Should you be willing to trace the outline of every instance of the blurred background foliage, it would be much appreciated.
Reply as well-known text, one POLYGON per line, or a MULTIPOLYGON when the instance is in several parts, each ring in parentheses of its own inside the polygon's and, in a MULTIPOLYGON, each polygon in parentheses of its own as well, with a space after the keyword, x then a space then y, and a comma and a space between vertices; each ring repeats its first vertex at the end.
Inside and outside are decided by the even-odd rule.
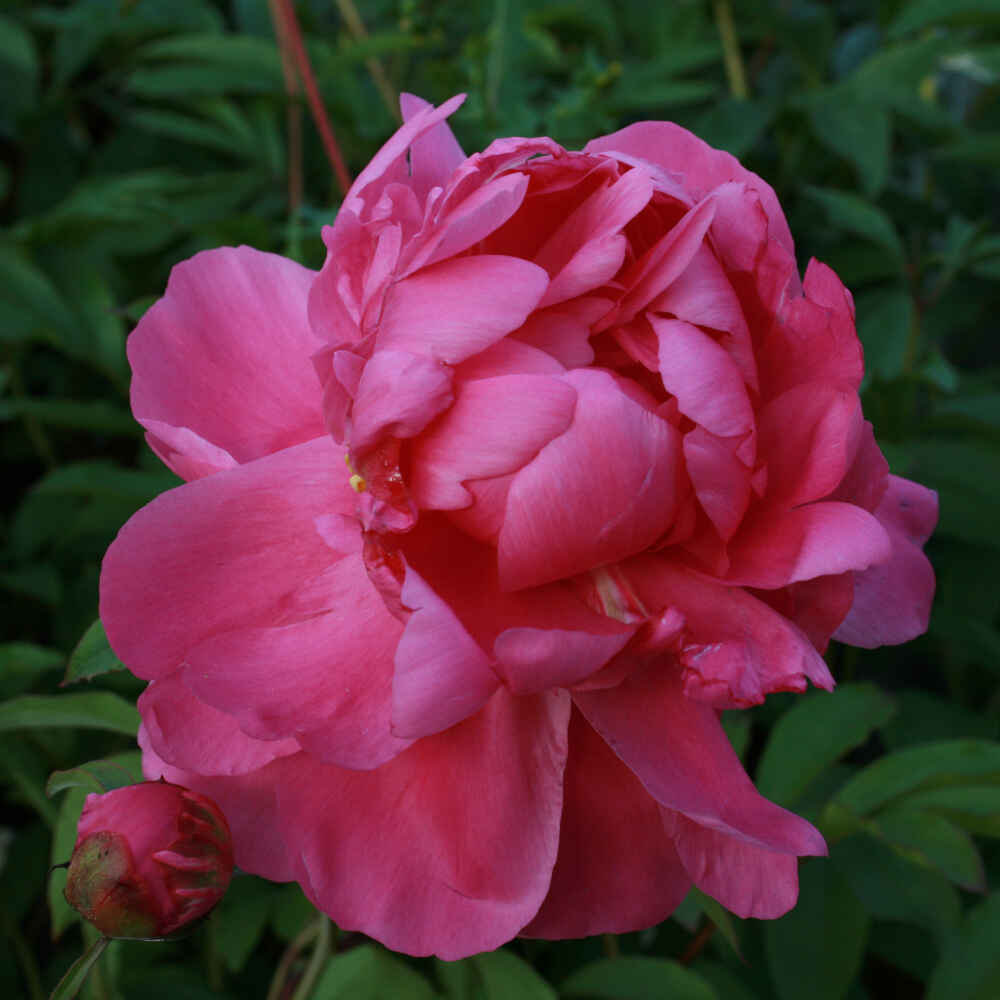
MULTIPOLYGON (((551 1000, 556 997, 721 1000, 876 1000, 883 997, 986 1000, 1000 995, 1000 440, 1000 4, 995 0, 681 0, 653 5, 643 0, 372 0, 356 10, 343 0, 303 0, 296 5, 323 98, 350 170, 356 174, 396 125, 392 94, 403 88, 437 102, 461 90, 470 97, 452 123, 469 152, 500 135, 547 133, 571 148, 640 118, 673 119, 741 158, 776 187, 796 238, 801 267, 814 255, 832 265, 854 291, 868 366, 862 401, 895 470, 939 490, 942 523, 929 548, 940 582, 930 634, 905 648, 830 651, 841 685, 834 695, 781 696, 726 723, 762 793, 818 822, 831 844, 831 859, 804 862, 799 908, 775 923, 740 922, 695 893, 669 922, 640 934, 578 942, 517 941, 500 952, 453 964, 402 959, 320 921, 297 889, 240 876, 216 915, 187 940, 167 945, 113 944, 86 991, 95 998, 210 997, 315 997, 551 1000)), ((95 621, 100 557, 126 517, 176 480, 152 458, 129 414, 125 337, 164 286, 172 264, 203 248, 244 242, 320 266, 319 226, 335 215, 339 190, 296 85, 290 97, 267 0, 81 0, 69 3, 6 0, 0 14, 0 442, 3 464, 0 681, 0 995, 44 997, 89 934, 61 900, 62 873, 47 870, 68 856, 83 795, 137 775, 134 702, 140 684, 119 669, 95 621)))

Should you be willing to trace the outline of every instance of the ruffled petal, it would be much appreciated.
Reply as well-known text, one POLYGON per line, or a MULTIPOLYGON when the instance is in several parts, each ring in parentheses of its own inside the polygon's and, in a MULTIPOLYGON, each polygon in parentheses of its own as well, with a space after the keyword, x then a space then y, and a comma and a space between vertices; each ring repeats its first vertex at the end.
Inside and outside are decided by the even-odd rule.
MULTIPOLYGON (((336 560, 315 530, 314 518, 334 512, 352 513, 357 498, 348 485, 342 457, 327 436, 195 481, 161 495, 131 518, 109 548, 102 566, 100 612, 116 655, 137 675, 149 680, 173 672, 196 643, 222 631, 269 626, 288 621, 302 587, 336 560)), ((301 608, 300 618, 323 608, 301 608)))
MULTIPOLYGON (((446 121, 442 120, 418 136, 410 143, 410 183, 422 204, 429 190, 436 186, 444 187, 449 177, 464 159, 465 155, 446 121)), ((400 94, 400 108, 405 122, 409 122, 422 112, 426 114, 433 106, 418 96, 405 92, 400 94)))
POLYGON ((537 916, 521 932, 523 936, 558 939, 583 937, 604 933, 624 933, 654 925, 667 918, 682 901, 690 886, 690 879, 680 863, 671 840, 663 828, 658 806, 632 773, 576 711, 571 717, 559 850, 549 892, 537 916))
POLYGON ((531 463, 517 473, 508 494, 507 513, 498 541, 500 580, 505 589, 517 589, 567 577, 599 565, 621 559, 648 546, 670 527, 679 497, 680 438, 675 428, 624 393, 612 376, 604 372, 577 369, 562 377, 579 395, 573 423, 565 433, 548 444, 531 463))
POLYGON ((921 549, 936 525, 938 512, 937 495, 934 491, 902 478, 890 475, 888 488, 876 512, 876 516, 888 532, 892 545, 892 555, 887 563, 855 574, 854 602, 846 618, 833 636, 840 641, 867 648, 905 642, 926 631, 935 588, 934 571, 921 549))
POLYGON ((436 954, 449 960, 496 948, 518 933, 536 914, 548 890, 558 845, 569 714, 569 698, 552 694, 516 699, 500 690, 478 715, 437 735, 423 739, 375 772, 355 772, 296 758, 281 772, 278 790, 286 850, 298 862, 298 875, 311 899, 343 929, 366 932, 393 950, 416 955, 436 954))
POLYGON ((684 696, 681 672, 666 656, 662 662, 635 672, 616 687, 603 690, 573 692, 573 699, 588 721, 660 804, 683 814, 699 824, 771 850, 794 855, 826 854, 823 837, 806 821, 761 797, 744 771, 723 730, 714 709, 684 696))
POLYGON ((307 295, 316 273, 282 257, 242 247, 206 251, 174 267, 164 297, 148 310, 128 340, 127 349, 133 373, 131 400, 134 416, 169 446, 160 456, 171 459, 178 474, 206 469, 184 464, 185 446, 193 445, 189 459, 197 464, 215 460, 201 441, 243 463, 323 434, 319 392, 309 356, 322 344, 311 331, 306 312, 307 295), (174 434, 172 441, 166 428, 187 429, 193 436, 174 434))

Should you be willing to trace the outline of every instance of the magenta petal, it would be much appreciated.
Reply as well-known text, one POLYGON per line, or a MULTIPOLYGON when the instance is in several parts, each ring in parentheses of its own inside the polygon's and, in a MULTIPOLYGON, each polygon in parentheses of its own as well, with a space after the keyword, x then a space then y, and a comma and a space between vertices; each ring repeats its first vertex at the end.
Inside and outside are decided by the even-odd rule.
POLYGON ((521 325, 540 300, 548 284, 547 274, 535 264, 511 256, 481 255, 447 260, 416 273, 394 285, 386 298, 378 335, 378 347, 426 354, 440 361, 454 364, 484 349, 521 325))
POLYGON ((410 492, 423 508, 456 509, 469 506, 470 496, 462 485, 463 481, 482 479, 512 473, 534 458, 541 449, 568 428, 573 420, 577 396, 573 388, 557 377, 542 375, 507 375, 471 381, 457 387, 455 402, 439 421, 413 444, 410 492))
POLYGON ((784 914, 796 904, 798 893, 798 858, 793 854, 772 851, 741 839, 699 824, 677 812, 663 810, 664 827, 673 838, 678 855, 688 875, 701 890, 714 898, 740 918, 774 919, 784 914))
POLYGON ((236 719, 201 702, 184 683, 179 672, 150 683, 139 699, 138 704, 150 745, 161 759, 168 760, 175 766, 205 775, 236 775, 256 770, 273 760, 299 751, 299 744, 293 739, 261 741, 246 735, 239 727, 236 719))
POLYGON ((452 376, 448 367, 433 359, 399 351, 383 350, 375 353, 363 368, 354 398, 349 444, 353 453, 360 454, 375 446, 383 436, 405 439, 416 435, 453 401, 452 376))
POLYGON ((649 315, 648 319, 658 339, 658 356, 660 376, 665 389, 676 397, 681 412, 712 434, 722 437, 742 436, 752 431, 754 424, 753 412, 743 377, 730 355, 704 331, 686 322, 649 315))
POLYGON ((636 778, 577 712, 572 714, 559 849, 550 889, 536 918, 520 933, 531 938, 574 938, 606 933, 624 933, 653 925, 667 918, 685 897, 691 883, 662 824, 659 808, 636 778))
POLYGON ((916 483, 890 475, 888 488, 875 514, 888 532, 892 543, 892 555, 888 562, 855 575, 854 602, 846 618, 833 636, 840 641, 867 648, 904 642, 926 631, 935 587, 933 569, 921 549, 936 525, 938 510, 936 493, 916 483))
MULTIPOLYGON (((465 159, 465 155, 447 123, 443 120, 425 131, 410 143, 410 182, 422 204, 429 190, 435 186, 443 187, 456 167, 465 159)), ((432 108, 428 102, 415 95, 404 92, 400 94, 400 106, 404 121, 408 122, 420 113, 432 108)))
POLYGON ((126 665, 139 676, 149 680, 171 672, 182 663, 188 650, 205 638, 226 630, 268 626, 287 619, 287 608, 301 587, 335 560, 314 528, 314 519, 327 513, 353 512, 357 497, 348 485, 342 455, 327 436, 195 481, 163 494, 132 517, 109 548, 102 565, 100 613, 113 648, 126 665))
POLYGON ((704 826, 739 837, 758 846, 789 854, 826 854, 823 838, 809 823, 760 796, 743 769, 724 732, 714 709, 684 697, 680 673, 667 658, 660 663, 634 673, 617 687, 603 690, 574 692, 573 699, 585 717, 660 804, 681 813, 704 826))
POLYGON ((361 769, 377 767, 409 745, 390 731, 393 657, 402 629, 369 581, 359 554, 341 559, 324 577, 325 599, 330 610, 291 624, 268 628, 245 628, 212 636, 189 650, 183 677, 200 699, 237 719, 243 731, 259 739, 294 737, 315 757, 340 766, 361 769))
POLYGON ((730 570, 726 579, 732 584, 770 589, 820 576, 837 574, 850 570, 862 570, 887 561, 891 555, 892 543, 884 527, 875 516, 857 506, 837 501, 822 501, 789 510, 770 509, 749 516, 729 546, 730 570))
POLYGON ((847 384, 828 384, 811 382, 798 385, 770 401, 758 415, 759 461, 768 466, 767 503, 792 507, 825 497, 837 487, 852 464, 860 443, 864 424, 860 402, 855 391, 847 384))
MULTIPOLYGON (((130 401, 137 420, 188 429, 199 438, 243 463, 323 434, 319 392, 309 356, 322 344, 312 333, 306 314, 306 299, 315 273, 285 258, 244 247, 206 251, 174 267, 164 297, 147 311, 128 340, 127 349, 133 375, 130 401)), ((192 459, 204 461, 203 450, 197 443, 192 459)), ((178 438, 172 443, 175 449, 185 442, 178 438)))
POLYGON ((726 542, 738 528, 749 504, 751 488, 751 470, 736 456, 740 439, 725 439, 712 434, 702 427, 697 427, 683 437, 683 450, 686 467, 699 502, 714 525, 721 539, 726 542))
POLYGON ((169 468, 188 482, 240 464, 227 452, 205 440, 186 427, 176 427, 157 420, 145 419, 144 424, 147 429, 146 440, 152 450, 169 468))
POLYGON ((507 514, 498 543, 500 578, 504 589, 516 589, 552 581, 631 555, 655 541, 671 525, 679 496, 680 440, 676 429, 624 393, 609 373, 577 369, 562 378, 576 389, 579 397, 571 428, 543 448, 537 457, 516 475, 508 496, 507 514))
POLYGON ((551 687, 564 687, 572 685, 595 672, 624 647, 638 627, 623 627, 601 634, 550 628, 514 627, 501 632, 494 644, 497 667, 511 691, 518 695, 538 692, 551 687))
POLYGON ((480 709, 500 685, 500 680, 491 667, 489 659, 450 608, 409 565, 401 591, 402 604, 412 612, 395 652, 395 671, 392 684, 392 730, 399 737, 417 738, 440 732, 461 721, 480 709))
POLYGON ((449 960, 500 947, 533 918, 548 890, 558 845, 569 712, 569 698, 550 694, 516 699, 500 690, 476 717, 420 742, 375 772, 353 772, 298 759, 282 773, 278 793, 288 852, 299 859, 299 875, 309 896, 345 930, 361 930, 393 950, 416 955, 436 954, 449 960))

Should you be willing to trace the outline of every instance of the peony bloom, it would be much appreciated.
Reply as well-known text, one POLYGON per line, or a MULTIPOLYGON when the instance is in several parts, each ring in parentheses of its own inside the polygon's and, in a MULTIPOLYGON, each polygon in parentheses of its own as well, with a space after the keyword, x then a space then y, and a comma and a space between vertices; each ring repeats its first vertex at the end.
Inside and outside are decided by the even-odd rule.
POLYGON ((210 911, 226 892, 233 870, 233 851, 228 824, 216 804, 204 796, 165 782, 149 782, 87 796, 80 819, 77 838, 69 867, 65 894, 68 902, 105 935, 115 938, 164 938, 210 911))
POLYGON ((770 186, 675 124, 641 122, 570 153, 549 139, 503 139, 466 158, 445 122, 461 99, 437 107, 405 96, 406 122, 361 173, 324 238, 329 254, 320 272, 247 248, 207 251, 174 269, 166 292, 129 339, 133 409, 156 453, 189 483, 158 498, 126 524, 103 564, 101 612, 114 650, 149 685, 140 701, 145 769, 213 795, 232 824, 239 866, 275 880, 293 880, 342 927, 361 930, 399 951, 455 958, 495 947, 516 935, 558 938, 638 929, 666 918, 694 883, 741 916, 778 917, 796 902, 798 857, 827 851, 812 825, 759 796, 726 739, 717 711, 759 704, 769 692, 834 686, 821 654, 832 635, 863 646, 902 642, 926 628, 934 577, 921 549, 937 518, 934 493, 890 474, 857 399, 863 367, 851 296, 830 269, 813 260, 800 281, 788 227, 770 186))

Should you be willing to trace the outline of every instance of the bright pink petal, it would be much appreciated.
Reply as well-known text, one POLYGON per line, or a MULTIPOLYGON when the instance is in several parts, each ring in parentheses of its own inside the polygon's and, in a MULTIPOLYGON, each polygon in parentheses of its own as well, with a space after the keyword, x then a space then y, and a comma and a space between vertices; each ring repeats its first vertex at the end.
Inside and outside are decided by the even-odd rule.
POLYGON ((740 918, 775 919, 795 906, 798 894, 798 859, 795 855, 766 849, 743 839, 703 826, 681 814, 665 809, 663 813, 664 827, 673 839, 679 857, 687 874, 702 891, 716 899, 740 918))
POLYGON ((855 504, 874 513, 882 501, 889 483, 889 466, 875 439, 871 423, 864 420, 860 433, 860 440, 852 463, 834 492, 827 498, 833 500, 841 500, 855 504))
POLYGON ((680 659, 685 695, 718 708, 742 708, 763 702, 765 695, 778 691, 805 691, 808 682, 831 691, 834 682, 824 661, 805 634, 789 620, 746 591, 708 579, 673 564, 664 558, 648 557, 622 568, 646 608, 672 608, 684 615, 685 627, 680 659))
POLYGON ((738 528, 748 507, 751 490, 751 471, 736 455, 740 440, 721 438, 698 426, 685 435, 683 441, 684 461, 698 500, 724 542, 728 540, 738 528))
POLYGON ((474 380, 458 387, 455 402, 439 421, 414 443, 412 454, 411 494, 423 508, 454 509, 469 506, 470 496, 462 485, 463 481, 498 476, 513 472, 532 460, 542 448, 565 431, 573 421, 577 396, 573 388, 556 377, 540 375, 508 375, 474 380))
POLYGON ((360 325, 362 310, 362 288, 371 248, 371 236, 363 227, 355 214, 342 207, 338 213, 334 225, 323 227, 322 235, 327 251, 325 262, 309 291, 307 309, 310 325, 315 335, 327 344, 335 346, 354 343, 361 338, 360 325))
POLYGON ((659 341, 658 355, 660 376, 665 389, 676 397, 682 413, 714 435, 728 437, 747 435, 753 428, 753 413, 742 375, 729 354, 704 331, 686 322, 650 315, 648 319, 659 341))
POLYGON ((366 932, 397 952, 454 959, 501 946, 534 917, 547 892, 558 847, 569 712, 568 697, 551 695, 514 699, 500 690, 478 715, 437 735, 423 739, 375 772, 353 772, 298 759, 280 775, 279 797, 287 851, 298 860, 299 876, 313 901, 344 929, 366 932))
MULTIPOLYGON (((286 621, 302 587, 325 570, 335 559, 314 528, 314 518, 339 510, 352 513, 357 498, 348 485, 342 455, 327 436, 198 480, 161 495, 131 518, 106 553, 101 576, 101 616, 115 652, 135 674, 149 680, 170 673, 182 663, 188 650, 205 638, 227 630, 268 626, 286 621)), ((319 609, 306 607, 299 612, 303 618, 319 609)))
POLYGON ((726 579, 732 584, 769 589, 820 576, 839 574, 848 570, 862 570, 887 561, 891 555, 892 543, 884 527, 874 515, 852 504, 834 501, 823 501, 788 510, 770 509, 749 515, 729 546, 730 570, 726 579))
POLYGON ((563 377, 580 394, 571 428, 547 445, 531 463, 517 473, 508 496, 507 514, 498 542, 500 578, 505 589, 517 589, 567 577, 599 565, 621 559, 648 546, 670 527, 679 496, 680 440, 676 429, 624 393, 612 377, 603 372, 577 369, 563 377))
POLYGON ((849 571, 841 574, 819 577, 798 582, 777 590, 758 590, 754 595, 791 621, 806 635, 819 654, 825 653, 831 637, 844 620, 853 603, 855 574, 849 571))
POLYGON ((232 833, 235 861, 241 870, 279 882, 287 882, 295 878, 294 859, 288 854, 278 817, 274 762, 257 770, 233 776, 209 776, 177 767, 160 757, 149 743, 149 735, 143 725, 139 727, 138 742, 142 750, 143 774, 147 781, 165 780, 208 796, 221 808, 232 833))
POLYGON ((714 709, 684 696, 681 672, 666 656, 662 662, 632 674, 616 688, 573 693, 574 701, 590 723, 660 804, 683 814, 701 825, 736 836, 755 845, 790 854, 826 854, 823 838, 808 822, 761 797, 744 771, 721 726, 714 709))
POLYGON ((792 507, 825 497, 841 482, 853 462, 860 443, 864 423, 859 400, 855 391, 844 383, 836 384, 810 382, 801 384, 773 399, 758 413, 759 459, 768 469, 767 503, 792 507))
POLYGON ((730 181, 741 181, 757 193, 767 213, 770 237, 778 241, 790 252, 794 252, 794 244, 783 213, 773 189, 759 177, 746 169, 729 153, 713 148, 685 129, 673 123, 648 121, 633 124, 617 132, 591 141, 585 148, 584 152, 599 152, 607 154, 623 153, 659 166, 671 174, 681 176, 684 187, 698 201, 715 188, 730 181))
MULTIPOLYGON (((410 145, 410 183, 422 203, 430 189, 435 186, 444 186, 452 173, 466 157, 447 123, 442 120, 414 139, 410 145)), ((433 106, 414 94, 400 93, 400 106, 404 121, 408 122, 422 112, 427 113, 433 106)))
POLYGON ((243 628, 211 636, 187 651, 184 680, 200 699, 237 719, 243 731, 258 739, 293 737, 314 756, 339 766, 361 769, 377 767, 409 745, 391 732, 393 658, 403 627, 390 613, 369 580, 358 551, 337 561, 323 576, 324 604, 329 609, 300 621, 269 628, 243 628))
POLYGON ((440 732, 465 719, 483 706, 500 685, 500 679, 492 669, 488 658, 451 609, 411 567, 407 567, 401 594, 402 604, 412 612, 395 652, 395 671, 392 686, 392 730, 399 737, 418 738, 440 732))
POLYGON ((892 555, 888 562, 855 575, 854 602, 846 618, 834 635, 840 641, 867 648, 904 642, 926 632, 935 585, 933 569, 921 549, 937 522, 938 508, 936 493, 916 483, 894 476, 889 476, 889 488, 875 513, 892 540, 892 555))
POLYGON ((144 424, 147 429, 146 440, 150 447, 165 464, 184 480, 191 481, 240 464, 227 451, 212 444, 185 427, 177 427, 157 420, 145 419, 144 424))
POLYGON ((521 325, 540 300, 548 284, 548 276, 537 265, 512 257, 482 255, 448 260, 425 269, 394 285, 386 298, 378 336, 378 347, 426 354, 440 361, 454 364, 484 349, 521 325))
MULTIPOLYGON (((322 343, 312 335, 306 313, 307 295, 316 274, 285 258, 242 247, 206 251, 174 267, 164 297, 147 311, 127 343, 133 374, 131 393, 132 410, 140 422, 155 421, 162 432, 163 425, 187 429, 197 436, 191 458, 203 462, 206 456, 198 438, 229 454, 241 464, 323 434, 318 387, 309 357, 322 343)), ((173 439, 172 449, 186 444, 182 435, 173 439)))
POLYGON ((223 713, 199 700, 183 682, 181 674, 177 672, 150 683, 137 702, 149 743, 160 759, 169 760, 174 766, 207 775, 237 775, 256 770, 273 760, 299 751, 300 747, 294 739, 258 741, 244 733, 233 716, 223 713))
POLYGON ((385 436, 403 439, 415 436, 453 401, 451 370, 442 363, 426 357, 393 350, 376 351, 364 367, 356 390, 351 416, 350 447, 353 454, 364 453, 385 436))
POLYGON ((516 338, 546 352, 559 361, 566 368, 585 367, 594 361, 594 351, 589 342, 592 324, 608 311, 608 303, 600 299, 591 299, 592 308, 585 314, 578 308, 583 300, 572 303, 565 303, 550 310, 536 311, 515 334, 516 338))
POLYGON ((559 851, 548 895, 534 920, 520 933, 525 936, 557 939, 582 937, 605 933, 623 933, 651 926, 669 917, 685 896, 691 884, 665 831, 654 799, 576 711, 571 718, 559 851))

